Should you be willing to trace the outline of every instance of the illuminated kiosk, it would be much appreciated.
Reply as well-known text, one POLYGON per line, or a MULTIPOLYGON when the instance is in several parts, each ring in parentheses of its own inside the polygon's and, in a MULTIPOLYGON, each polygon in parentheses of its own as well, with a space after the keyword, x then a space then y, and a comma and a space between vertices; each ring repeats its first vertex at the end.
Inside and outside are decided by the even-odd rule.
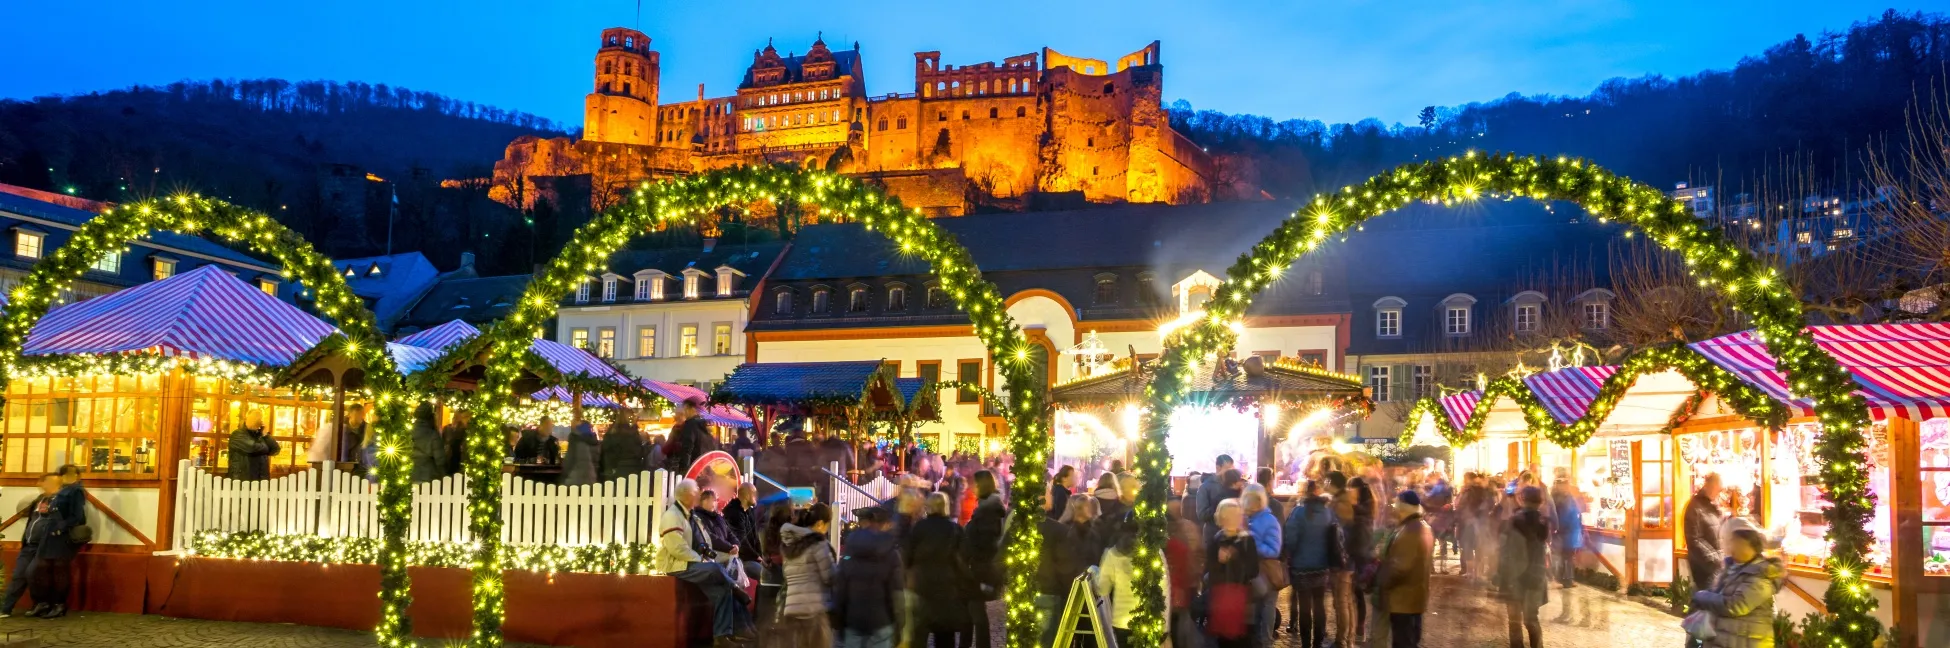
MULTIPOLYGON (((1289 358, 1268 363, 1256 355, 1241 362, 1227 360, 1198 367, 1186 403, 1175 409, 1168 438, 1174 481, 1192 472, 1209 473, 1218 454, 1231 455, 1248 479, 1258 467, 1275 463, 1274 447, 1296 432, 1331 432, 1332 422, 1345 415, 1372 413, 1372 405, 1358 377, 1327 370, 1289 358)), ((1058 385, 1050 392, 1055 411, 1055 452, 1050 466, 1074 465, 1088 478, 1104 471, 1114 459, 1131 466, 1132 442, 1139 436, 1144 388, 1151 379, 1152 364, 1125 359, 1094 374, 1058 385)))
MULTIPOLYGON (((906 445, 918 425, 939 421, 937 391, 920 378, 895 378, 891 364, 875 361, 854 361, 740 364, 717 388, 710 402, 742 409, 760 431, 790 419, 805 421, 803 441, 789 436, 778 451, 762 452, 755 471, 787 487, 813 487, 822 501, 831 501, 830 484, 821 470, 836 461, 851 482, 860 483, 859 447, 881 440, 906 445), (874 433, 876 427, 887 432, 874 433)), ((769 495, 762 484, 761 495, 769 495)))

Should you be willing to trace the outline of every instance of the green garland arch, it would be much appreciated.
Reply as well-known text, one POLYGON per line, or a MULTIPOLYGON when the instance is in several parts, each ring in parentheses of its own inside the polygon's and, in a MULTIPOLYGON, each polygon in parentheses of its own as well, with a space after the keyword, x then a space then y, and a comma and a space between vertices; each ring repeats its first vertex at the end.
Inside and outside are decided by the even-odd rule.
MULTIPOLYGON (((1617 372, 1608 377, 1582 416, 1569 424, 1560 424, 1548 411, 1532 390, 1519 377, 1507 376, 1491 380, 1468 423, 1460 430, 1451 423, 1438 398, 1421 398, 1409 411, 1406 420, 1414 421, 1424 414, 1430 415, 1438 433, 1453 447, 1463 447, 1480 440, 1482 427, 1497 398, 1508 397, 1516 401, 1524 413, 1528 428, 1564 448, 1579 448, 1587 442, 1625 393, 1641 376, 1670 369, 1677 371, 1702 390, 1717 394, 1740 416, 1771 426, 1784 424, 1789 415, 1785 407, 1685 345, 1661 345, 1636 351, 1622 361, 1617 372)), ((1404 431, 1401 442, 1404 446, 1411 442, 1413 428, 1404 431)))
POLYGON ((411 510, 410 475, 405 456, 408 397, 373 315, 350 289, 329 258, 317 252, 309 242, 263 213, 192 194, 170 198, 147 200, 115 207, 85 222, 66 243, 38 262, 11 294, 0 333, 0 395, 5 393, 6 383, 22 365, 21 350, 32 326, 58 302, 60 293, 106 254, 125 248, 130 242, 159 229, 193 235, 208 231, 272 257, 283 267, 282 274, 315 291, 317 309, 335 322, 341 331, 320 344, 333 345, 360 360, 378 408, 378 431, 382 459, 379 469, 378 511, 383 538, 380 555, 382 616, 376 631, 379 645, 391 648, 409 644, 412 624, 406 612, 410 601, 405 542, 411 510))
POLYGON ((612 207, 579 229, 561 253, 528 286, 516 308, 487 332, 489 350, 481 410, 473 420, 466 466, 469 488, 469 530, 478 547, 471 565, 475 592, 472 646, 490 648, 501 645, 501 626, 504 615, 500 553, 499 482, 503 452, 498 429, 504 410, 515 402, 512 384, 518 374, 519 359, 544 322, 555 316, 557 305, 585 276, 599 270, 609 255, 638 234, 696 218, 730 204, 762 202, 795 203, 820 210, 822 217, 859 222, 897 242, 901 251, 926 260, 951 297, 971 317, 975 333, 997 360, 1012 395, 1010 445, 1018 463, 1011 494, 1012 518, 1005 543, 1009 580, 1006 590, 1008 626, 1011 646, 1033 646, 1037 623, 1033 578, 1040 537, 1036 524, 1042 513, 1050 440, 1033 387, 1026 338, 1010 318, 998 289, 984 278, 965 249, 954 238, 919 213, 858 180, 823 171, 808 171, 789 166, 744 166, 641 187, 622 204, 612 207))
POLYGON ((1832 583, 1823 597, 1835 623, 1826 645, 1838 648, 1870 646, 1883 630, 1872 614, 1876 601, 1861 577, 1871 537, 1864 528, 1874 503, 1863 461, 1870 417, 1847 372, 1815 345, 1806 330, 1800 303, 1780 276, 1691 215, 1689 209, 1659 191, 1579 159, 1475 153, 1400 166, 1339 192, 1315 198, 1237 260, 1208 304, 1207 316, 1174 334, 1163 354, 1161 367, 1146 391, 1149 407, 1136 463, 1144 478, 1137 509, 1141 535, 1134 561, 1140 606, 1132 626, 1135 647, 1159 646, 1163 634, 1164 574, 1160 551, 1166 535, 1163 513, 1170 458, 1163 447, 1170 413, 1183 397, 1196 363, 1233 343, 1232 324, 1241 320, 1256 294, 1305 253, 1362 222, 1420 200, 1455 205, 1492 194, 1575 202, 1602 220, 1615 219, 1630 224, 1667 249, 1680 253, 1698 282, 1720 291, 1754 320, 1760 337, 1801 392, 1811 396, 1824 431, 1815 449, 1821 487, 1834 504, 1825 511, 1832 551, 1825 568, 1832 583))

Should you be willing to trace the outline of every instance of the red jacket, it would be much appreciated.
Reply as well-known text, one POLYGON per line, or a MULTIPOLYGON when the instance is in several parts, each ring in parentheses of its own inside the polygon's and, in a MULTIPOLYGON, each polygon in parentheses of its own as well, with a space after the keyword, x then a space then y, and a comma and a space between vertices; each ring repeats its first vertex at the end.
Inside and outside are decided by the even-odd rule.
POLYGON ((1164 552, 1170 587, 1170 603, 1173 609, 1188 608, 1195 595, 1198 584, 1198 576, 1194 571, 1190 563, 1190 548, 1176 537, 1168 539, 1164 552))

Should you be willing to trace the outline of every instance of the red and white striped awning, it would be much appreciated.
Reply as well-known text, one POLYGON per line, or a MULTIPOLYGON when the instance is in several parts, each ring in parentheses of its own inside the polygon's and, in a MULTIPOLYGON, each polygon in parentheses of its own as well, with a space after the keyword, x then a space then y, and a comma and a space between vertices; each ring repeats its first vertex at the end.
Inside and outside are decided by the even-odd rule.
MULTIPOLYGON (((1950 415, 1950 323, 1914 323, 1908 324, 1833 325, 1808 327, 1818 347, 1834 356, 1853 375, 1858 386, 1856 393, 1866 399, 1874 420, 1898 417, 1919 421, 1950 415)), ((1797 393, 1753 330, 1691 344, 1694 350, 1780 401, 1791 405, 1798 415, 1812 415, 1812 403, 1797 393)))
POLYGON ((396 343, 442 351, 471 339, 480 334, 479 330, 463 321, 457 319, 396 339, 396 343))
MULTIPOLYGON (((629 379, 610 365, 585 350, 543 338, 536 338, 531 345, 531 351, 556 370, 566 376, 582 374, 607 380, 620 385, 629 384, 629 379)), ((452 320, 431 328, 397 339, 395 343, 444 351, 450 347, 472 339, 481 334, 478 329, 460 320, 452 320)))
MULTIPOLYGON (((708 394, 699 388, 649 379, 643 379, 638 382, 645 388, 669 401, 675 406, 691 399, 708 400, 708 394)), ((703 409, 699 414, 709 423, 728 427, 749 428, 753 426, 752 419, 743 413, 724 405, 711 405, 703 409)))
POLYGON ((44 316, 32 329, 21 353, 28 355, 97 354, 154 351, 164 354, 278 366, 287 365, 336 330, 329 324, 251 286, 214 265, 206 265, 181 274, 56 309, 44 316))
POLYGON ((1590 367, 1574 367, 1532 374, 1523 378, 1525 385, 1559 424, 1569 424, 1584 416, 1606 380, 1617 371, 1618 366, 1594 366, 1590 367))
POLYGON ((1440 403, 1452 427, 1459 430, 1466 427, 1483 395, 1481 391, 1467 391, 1453 394, 1441 398, 1440 403))

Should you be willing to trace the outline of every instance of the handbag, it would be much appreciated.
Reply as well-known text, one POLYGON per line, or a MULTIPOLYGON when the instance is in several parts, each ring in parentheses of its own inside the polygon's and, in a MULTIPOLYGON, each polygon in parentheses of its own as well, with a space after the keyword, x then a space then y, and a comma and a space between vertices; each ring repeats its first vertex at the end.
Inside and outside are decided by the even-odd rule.
POLYGON ((1280 591, 1290 585, 1289 575, 1285 566, 1278 558, 1261 558, 1260 563, 1260 573, 1266 581, 1269 594, 1280 591))
POLYGON ((1714 627, 1714 616, 1712 612, 1702 609, 1698 609, 1686 616, 1681 622, 1681 626, 1689 639, 1702 642, 1713 639, 1716 635, 1714 627))

